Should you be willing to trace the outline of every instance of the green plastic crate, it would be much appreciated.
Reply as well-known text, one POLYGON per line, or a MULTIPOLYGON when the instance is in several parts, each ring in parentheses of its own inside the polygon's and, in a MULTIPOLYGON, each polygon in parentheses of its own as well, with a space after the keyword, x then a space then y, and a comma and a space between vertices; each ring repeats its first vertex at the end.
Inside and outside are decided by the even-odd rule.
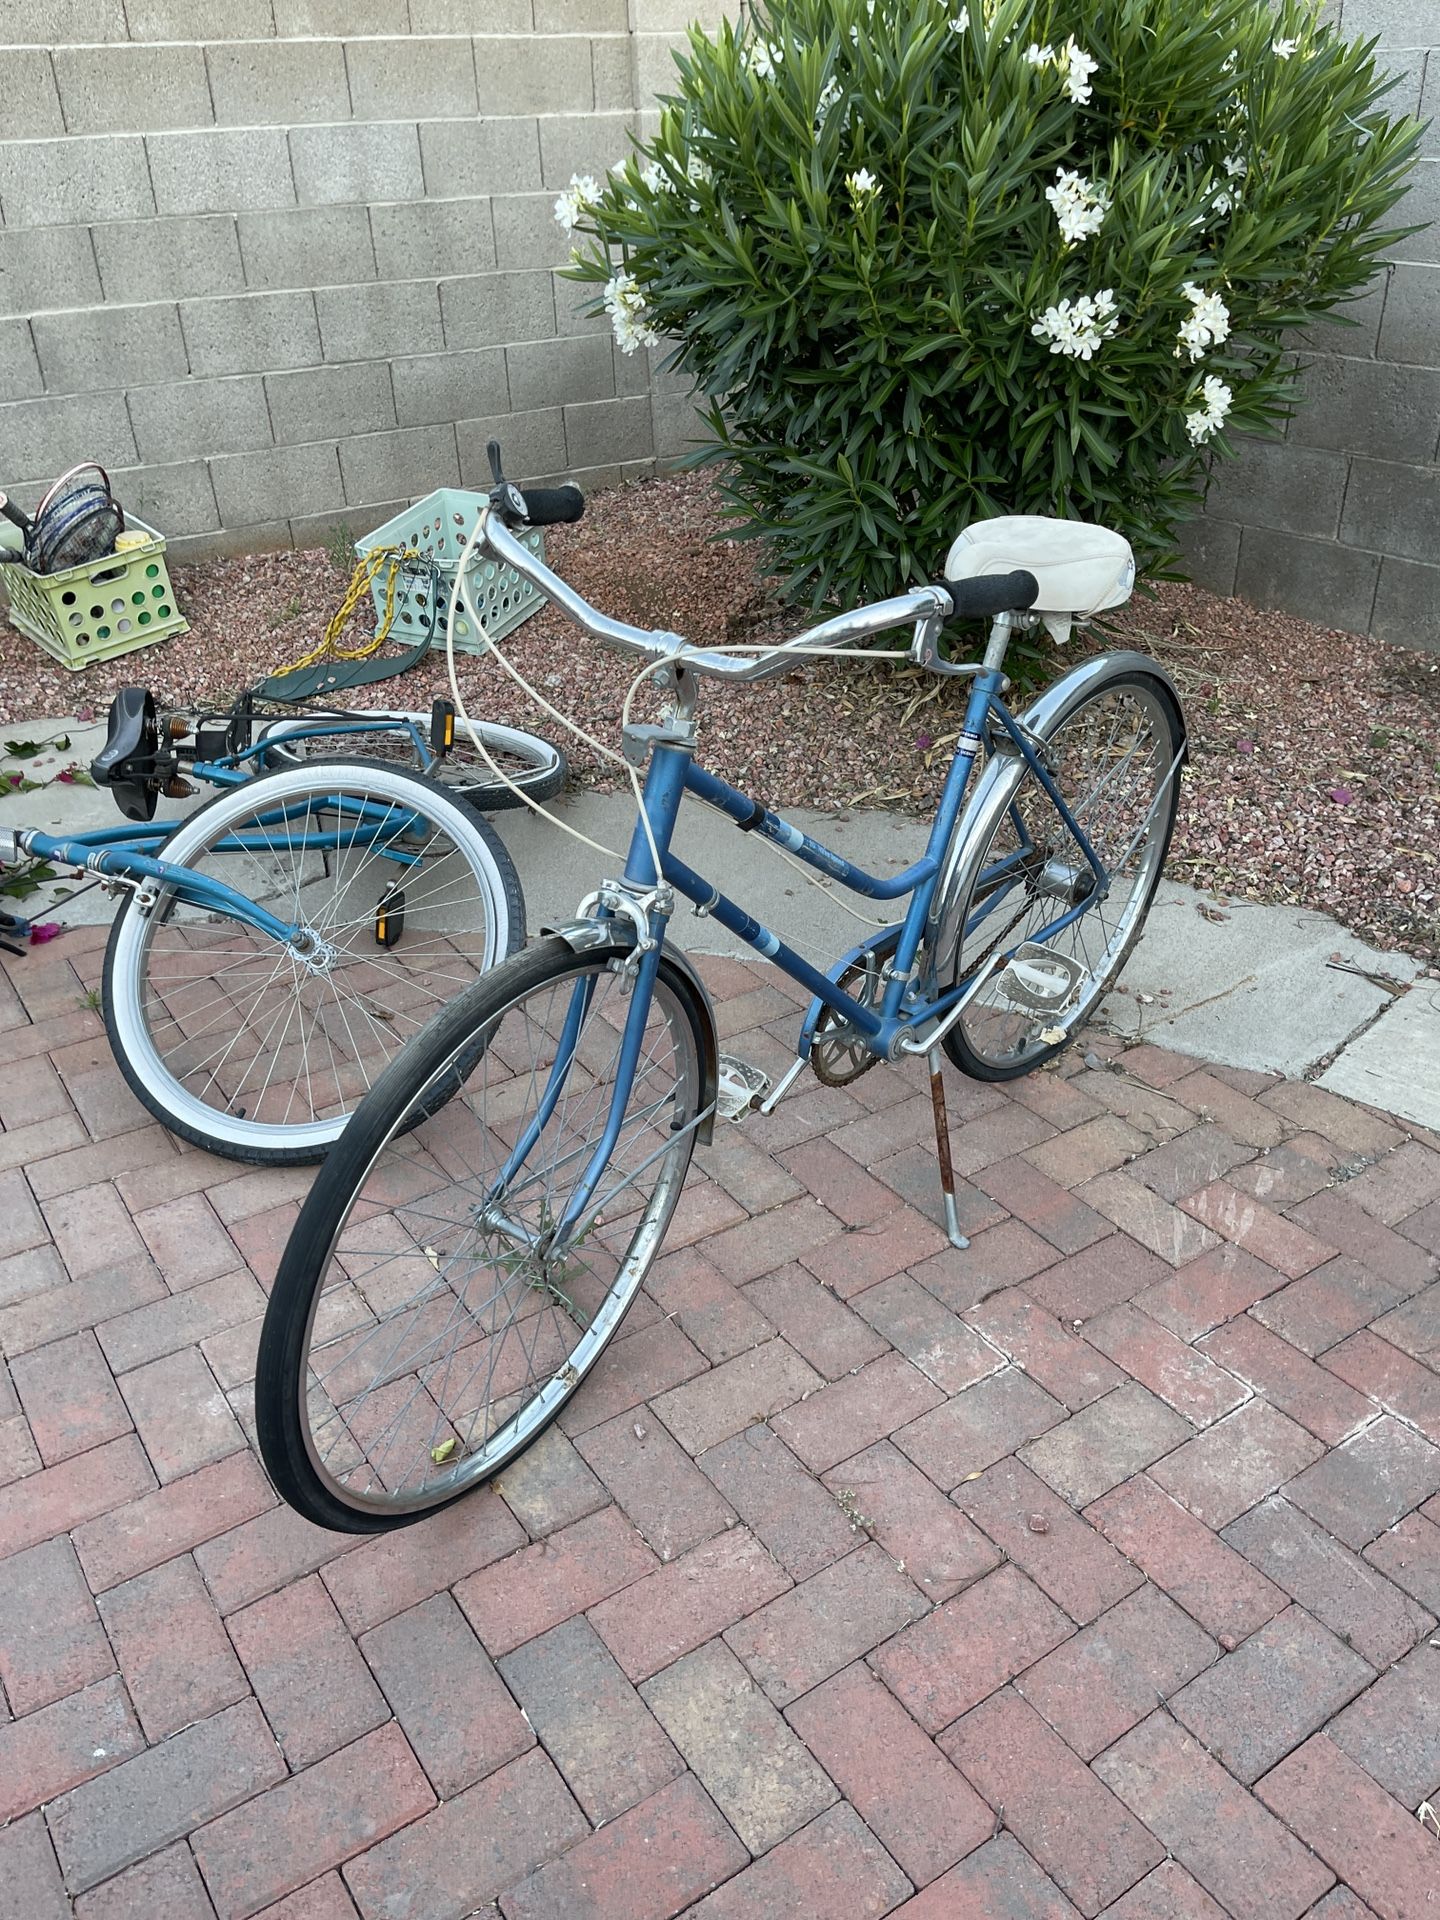
MULTIPOLYGON (((435 628, 435 645, 446 644, 446 618, 461 547, 489 496, 460 488, 440 488, 398 514, 355 543, 355 553, 362 559, 378 548, 411 549, 434 560, 440 571, 444 591, 435 628)), ((470 593, 490 639, 499 641, 509 635, 544 604, 544 595, 513 569, 487 556, 471 562, 470 593)), ((397 581, 393 639, 418 641, 431 623, 428 585, 406 585, 397 581)), ((461 610, 456 619, 455 644, 458 651, 483 652, 487 639, 473 632, 469 620, 461 610)), ((371 587, 378 621, 383 618, 389 569, 381 569, 371 587)), ((529 551, 544 559, 543 531, 534 529, 517 536, 529 551)))
POLYGON ((0 582, 9 597, 9 622, 72 672, 143 648, 188 630, 188 622, 178 610, 165 559, 165 538, 139 520, 130 519, 126 530, 149 535, 145 545, 47 575, 35 574, 17 563, 0 567, 0 582))

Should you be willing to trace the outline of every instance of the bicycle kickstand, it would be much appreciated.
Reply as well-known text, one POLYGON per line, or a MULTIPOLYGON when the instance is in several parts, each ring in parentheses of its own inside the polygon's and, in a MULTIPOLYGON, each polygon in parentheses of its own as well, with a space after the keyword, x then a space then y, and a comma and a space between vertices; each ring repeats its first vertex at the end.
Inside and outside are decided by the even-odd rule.
POLYGON ((937 1044, 930 1047, 927 1054, 936 1137, 937 1158, 942 1186, 946 1229, 951 1245, 960 1250, 968 1249, 970 1241, 959 1229, 947 1113, 942 1074, 942 1052, 937 1044))

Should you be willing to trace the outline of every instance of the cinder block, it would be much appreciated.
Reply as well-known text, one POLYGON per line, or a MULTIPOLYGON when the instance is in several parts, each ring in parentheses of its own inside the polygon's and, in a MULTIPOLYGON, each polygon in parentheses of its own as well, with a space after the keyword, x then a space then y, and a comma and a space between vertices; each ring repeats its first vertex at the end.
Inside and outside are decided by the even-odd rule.
POLYGON ((174 217, 99 224, 91 230, 106 301, 135 303, 223 293, 243 289, 244 279, 234 219, 228 215, 174 217))
POLYGON ((388 365, 371 363, 287 372, 267 376, 265 383, 277 444, 298 444, 311 441, 336 440, 395 426, 395 411, 388 365))
POLYGON ((629 25, 627 0, 534 0, 534 26, 537 33, 612 33, 626 31, 629 25))
POLYGON ((84 43, 123 42, 128 38, 123 0, 96 0, 93 6, 86 0, 49 0, 41 7, 34 0, 0 0, 0 46, 40 45, 47 46, 84 43))
POLYGON ((493 269, 497 260, 491 218, 491 203, 482 196, 374 206, 369 211, 378 276, 384 279, 451 276, 493 269))
POLYGON ((683 49, 689 44, 683 32, 638 33, 633 36, 636 71, 636 100, 638 105, 648 105, 659 97, 675 95, 679 90, 679 76, 674 59, 675 52, 683 49))
POLYGON ((53 56, 68 131, 78 134, 129 132, 142 133, 210 126, 214 118, 202 51, 197 45, 58 47, 53 56))
POLYGON ((477 106, 474 60, 465 37, 419 38, 406 37, 351 39, 344 48, 353 112, 357 118, 371 120, 423 119, 475 114, 477 106))
POLYGON ((169 554, 172 563, 191 564, 201 561, 288 549, 293 545, 289 522, 282 521, 257 524, 232 531, 222 529, 215 532, 180 538, 170 543, 169 554))
POLYGON ((690 398, 682 395, 668 395, 656 393, 651 395, 652 429, 656 458, 671 465, 694 451, 699 444, 708 443, 712 437, 703 419, 690 398))
POLYGON ((306 291, 270 293, 250 293, 212 300, 185 301, 180 310, 192 371, 198 375, 216 375, 310 366, 322 358, 313 295, 306 291))
POLYGON ((632 26, 637 33, 683 33, 693 21, 712 31, 718 26, 726 10, 724 0, 634 0, 632 26))
POLYGON ((300 288, 368 281, 376 276, 368 213, 364 207, 306 207, 240 214, 238 221, 240 250, 246 284, 259 289, 300 288))
POLYGON ((1433 561, 1436 553, 1436 526, 1440 526, 1440 469, 1357 458, 1353 463, 1340 537, 1346 544, 1409 559, 1433 561))
MULTIPOLYGON (((273 0, 276 32, 279 37, 334 36, 404 33, 407 29, 406 0, 273 0)), ((416 32, 431 30, 415 25, 416 32)))
POLYGON ((511 406, 517 411, 527 411, 549 405, 614 399, 615 389, 613 358, 609 342, 600 337, 576 337, 509 346, 506 351, 511 406))
POLYGON ((271 426, 261 379, 252 375, 228 378, 192 379, 172 384, 132 389, 128 398, 139 460, 148 463, 247 451, 271 444, 271 426))
POLYGON ((1302 380, 1303 403, 1289 427, 1289 444, 1329 448, 1417 464, 1432 460, 1440 427, 1440 370, 1331 356, 1312 360, 1302 380))
MULTIPOLYGON (((479 22, 473 0, 411 0, 409 12, 409 30, 415 34, 472 34, 479 22)), ((482 23, 490 32, 530 32, 533 26, 531 0, 487 0, 482 23)))
POLYGON ((80 227, 39 227, 31 229, 0 229, 0 314, 33 314, 44 309, 66 309, 100 300, 101 288, 88 228, 80 227))
POLYGON ((609 463, 595 468, 573 468, 567 476, 580 486, 588 499, 601 492, 653 475, 657 470, 657 462, 653 457, 641 460, 621 463, 609 463))
POLYGON ((654 444, 650 400, 646 397, 608 400, 564 406, 567 453, 570 465, 577 468, 653 458, 654 444))
POLYGON ((418 497, 438 487, 459 484, 459 470, 454 426, 445 425, 366 435, 342 441, 340 454, 345 500, 355 507, 400 496, 418 497))
POLYGON ((423 353, 439 351, 444 343, 436 282, 411 280, 318 290, 316 297, 323 355, 327 361, 386 360, 399 349, 423 353))
POLYGON ((558 266, 568 261, 572 239, 554 218, 555 192, 542 192, 532 194, 504 194, 491 201, 497 264, 502 268, 516 269, 558 266))
POLYGON ((439 286, 446 344, 451 349, 504 345, 518 340, 551 338, 556 328, 550 274, 539 271, 496 273, 442 281, 439 286))
POLYGON ((649 364, 651 389, 662 394, 686 396, 693 392, 694 378, 677 363, 675 346, 667 340, 644 351, 649 364))
POLYGON ((48 392, 77 393, 159 383, 185 377, 189 367, 176 308, 172 303, 137 306, 104 307, 36 316, 32 326, 48 392))
POLYGON ((1344 30, 1348 37, 1378 38, 1382 48, 1408 48, 1429 46, 1434 43, 1436 24, 1432 0, 1346 0, 1344 11, 1344 30))
POLYGON ((425 190, 416 127, 408 122, 296 127, 289 135, 297 200, 302 204, 365 203, 422 198, 425 190))
POLYGON ((632 134, 639 130, 634 112, 580 115, 550 114, 539 118, 542 184, 558 191, 566 187, 574 174, 589 174, 602 180, 606 172, 625 158, 633 148, 632 134))
POLYGON ((1382 560, 1370 631, 1380 639, 1411 648, 1440 653, 1440 565, 1400 559, 1387 555, 1382 560))
POLYGON ((391 360, 397 416, 401 426, 444 424, 489 413, 504 414, 510 406, 504 349, 496 348, 453 353, 445 352, 391 360))
POLYGON ((1234 593, 1239 554, 1241 530, 1238 525, 1201 513, 1182 526, 1179 533, 1180 552, 1191 580, 1208 591, 1228 597, 1234 593))
POLYGON ((0 405, 0 448, 4 449, 6 473, 55 476, 82 459, 95 459, 107 467, 123 467, 136 461, 136 443, 123 396, 117 394, 96 396, 48 397, 0 405))
POLYGON ((344 55, 340 42, 325 39, 236 41, 228 38, 205 49, 216 122, 221 126, 281 125, 348 120, 351 110, 344 55))
POLYGON ((330 546, 341 533, 352 543, 373 530, 412 503, 408 497, 391 502, 370 504, 362 508, 352 508, 337 500, 336 504, 318 514, 292 518, 289 524, 294 547, 299 551, 330 546))
MULTIPOLYGON (((651 391, 649 357, 645 349, 629 354, 623 353, 613 338, 610 344, 614 397, 624 398, 648 395, 651 391)), ((592 336, 582 336, 588 346, 592 343, 592 336)), ((596 346, 603 344, 597 336, 593 339, 596 346)))
POLYGON ((139 517, 168 537, 190 535, 217 529, 220 523, 209 468, 205 461, 198 459, 179 463, 155 465, 111 473, 112 485, 128 516, 139 517))
POLYGON ((1440 157, 1440 42, 1430 50, 1426 65, 1418 116, 1427 124, 1421 134, 1420 155, 1427 158, 1440 157))
MULTIPOLYGON (((135 42, 192 41, 198 43, 227 39, 246 40, 270 37, 275 31, 271 0, 124 0, 130 39, 135 42)), ((46 14, 54 10, 47 2, 46 14)))
POLYGON ((1429 158, 1417 160, 1409 189, 1387 217, 1387 224, 1416 226, 1422 228, 1398 244, 1395 250, 1399 258, 1409 262, 1440 262, 1440 199, 1440 159, 1429 158))
POLYGON ((0 403, 28 399, 41 395, 44 387, 29 322, 22 318, 0 320, 0 403))
POLYGON ((296 201, 285 130, 263 128, 152 135, 146 142, 158 210, 168 214, 241 211, 291 206, 296 201))
POLYGON ((325 443, 277 448, 212 460, 210 467, 221 520, 227 529, 320 512, 343 499, 337 448, 325 443))
POLYGON ((474 59, 480 114, 503 116, 570 112, 587 113, 593 108, 593 83, 589 39, 582 35, 570 34, 545 37, 482 35, 474 40, 474 59))
POLYGON ((1365 290, 1356 298, 1335 309, 1298 334, 1298 339, 1304 350, 1353 358, 1374 357, 1389 279, 1395 268, 1387 265, 1380 268, 1365 290))
POLYGON ((7 228, 75 224, 153 213, 156 207, 142 139, 137 136, 102 141, 79 138, 14 142, 0 146, 0 199, 7 228))
POLYGON ((1235 594, 1260 609, 1280 609, 1332 628, 1361 634, 1368 630, 1380 563, 1378 554, 1361 552, 1327 540, 1306 539, 1269 529, 1247 526, 1242 531, 1235 594))
MULTIPOLYGON (((1377 52, 1377 65, 1396 81, 1394 88, 1384 96, 1380 108, 1391 117, 1414 116, 1419 112, 1425 75, 1426 51, 1423 45, 1384 49, 1377 52)), ((1440 42, 1440 22, 1433 22, 1432 37, 1440 42)))
POLYGON ((1440 367, 1440 266, 1399 264, 1393 268, 1377 350, 1383 359, 1428 367, 1440 367))
POLYGON ((1343 455, 1275 441, 1241 440, 1236 460, 1216 466, 1208 501, 1210 509, 1225 519, 1306 535, 1332 537, 1337 533, 1346 480, 1347 462, 1343 455))
POLYGON ((556 320, 556 333, 561 336, 596 333, 612 336, 612 321, 603 310, 593 313, 586 309, 602 295, 602 289, 594 283, 571 279, 562 271, 555 271, 552 277, 556 320))
POLYGON ((462 485, 473 489, 491 485, 486 446, 492 436, 502 443, 506 472, 532 484, 568 474, 562 409, 552 408, 505 414, 456 422, 456 434, 460 454, 462 485))
POLYGON ((11 46, 5 54, 5 84, 0 93, 0 140, 11 140, 63 136, 66 130, 49 51, 45 47, 21 48, 11 46))
POLYGON ((635 60, 631 36, 627 34, 594 35, 590 42, 591 49, 594 111, 632 110, 636 105, 635 60))
POLYGON ((520 117, 482 121, 433 121, 421 123, 419 131, 428 195, 445 198, 536 190, 542 185, 537 125, 534 119, 520 117))

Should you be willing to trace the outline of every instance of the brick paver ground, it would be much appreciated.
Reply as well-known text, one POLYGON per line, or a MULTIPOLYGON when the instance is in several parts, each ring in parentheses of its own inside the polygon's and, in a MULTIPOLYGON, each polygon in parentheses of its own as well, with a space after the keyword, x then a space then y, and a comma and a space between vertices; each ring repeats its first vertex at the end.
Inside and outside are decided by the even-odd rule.
MULTIPOLYGON (((1307 1086, 1106 1042, 1010 1089, 954 1081, 954 1135, 970 1252, 947 1248, 924 1144, 928 1105, 914 1076, 879 1067, 847 1091, 805 1090, 705 1150, 646 1299, 564 1418, 503 1481, 418 1527, 366 1542, 315 1531, 276 1503, 247 1441, 258 1314, 307 1173, 244 1170, 177 1145, 129 1099, 86 998, 99 970, 98 936, 80 931, 11 965, 0 1002, 0 1920, 461 1920, 856 1920, 895 1913, 913 1920, 1437 1919, 1440 1841, 1416 1810, 1440 1791, 1440 1141, 1307 1086)), ((794 1022, 772 975, 719 959, 703 963, 736 1052, 773 1063, 794 1022)))

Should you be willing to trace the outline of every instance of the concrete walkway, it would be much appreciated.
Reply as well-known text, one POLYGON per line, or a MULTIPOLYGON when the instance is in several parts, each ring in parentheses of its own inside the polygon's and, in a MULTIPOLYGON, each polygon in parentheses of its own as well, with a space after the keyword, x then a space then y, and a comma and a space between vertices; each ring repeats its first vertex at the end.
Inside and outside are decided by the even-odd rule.
MULTIPOLYGON (((1426 978, 1414 959, 1371 949, 1323 915, 1299 909, 1216 903, 1189 888, 1166 882, 1105 1017, 1112 1031, 1227 1066, 1303 1078, 1426 1127, 1440 1128, 1440 980, 1426 978)), ((779 934, 824 967, 865 936, 865 925, 756 839, 720 829, 718 817, 695 805, 683 817, 676 850, 779 934)), ((495 817, 523 880, 531 929, 572 916, 577 902, 604 875, 618 871, 634 820, 628 796, 577 792, 555 805, 560 818, 615 852, 609 861, 545 821, 520 812, 495 817)), ((799 826, 875 873, 894 872, 917 858, 924 832, 912 817, 873 811, 838 815, 797 810, 791 816, 799 826)), ((51 785, 39 792, 0 799, 0 824, 22 823, 58 833, 119 821, 110 795, 80 786, 51 785)), ((104 727, 61 720, 12 729, 8 737, 70 735, 70 749, 28 764, 0 758, 0 775, 27 770, 43 778, 72 758, 85 766, 104 740, 104 727)), ((739 955, 746 950, 722 928, 681 908, 675 934, 690 951, 739 955)), ((96 890, 68 907, 37 895, 25 911, 79 925, 110 917, 111 904, 96 890)), ((180 817, 191 803, 161 802, 161 815, 180 817)))

